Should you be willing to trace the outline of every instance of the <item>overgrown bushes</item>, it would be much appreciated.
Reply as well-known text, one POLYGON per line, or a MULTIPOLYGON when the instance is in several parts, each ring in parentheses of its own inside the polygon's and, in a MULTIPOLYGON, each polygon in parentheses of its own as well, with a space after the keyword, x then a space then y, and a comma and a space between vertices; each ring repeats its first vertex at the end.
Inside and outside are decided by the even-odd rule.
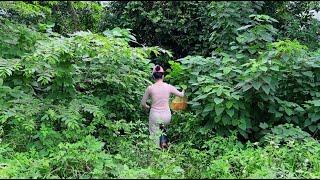
MULTIPOLYGON (((0 10, 5 9, 13 14, 0 15, 0 177, 5 178, 320 178, 320 161, 319 157, 320 145, 317 140, 319 124, 319 63, 320 51, 312 51, 298 41, 277 39, 278 31, 273 25, 277 20, 263 14, 249 14, 254 10, 250 9, 234 20, 241 23, 230 26, 227 32, 229 41, 224 41, 224 36, 213 36, 207 45, 216 50, 209 56, 187 56, 177 61, 170 61, 171 70, 166 78, 170 83, 182 87, 188 87, 186 93, 190 102, 187 111, 173 113, 172 122, 168 128, 168 134, 171 144, 168 150, 158 150, 148 135, 147 114, 139 106, 142 95, 150 80, 151 62, 149 58, 163 54, 172 59, 171 52, 157 47, 131 47, 130 42, 137 43, 137 39, 126 29, 115 28, 97 33, 86 31, 79 31, 68 34, 73 28, 64 31, 63 35, 56 33, 53 24, 43 24, 50 14, 50 8, 65 4, 56 2, 45 4, 20 2, 16 3, 0 3, 0 10), (33 12, 29 7, 37 7, 33 12), (31 14, 31 19, 23 18, 31 14), (209 44, 216 40, 217 44, 209 44)), ((237 9, 231 3, 210 4, 212 15, 216 20, 228 19, 225 13, 237 9)), ((143 14, 155 23, 161 21, 157 15, 160 11, 143 14)), ((196 2, 185 3, 171 2, 171 6, 178 5, 191 10, 196 2)), ((87 2, 77 7, 85 11, 99 10, 97 3, 88 9, 84 6, 87 2)), ((89 16, 84 26, 94 23, 97 30, 98 14, 91 23, 89 16)), ((221 22, 214 29, 219 32, 225 24, 221 22)), ((240 7, 250 4, 260 6, 259 3, 247 2, 240 7)), ((130 3, 127 8, 137 4, 139 10, 141 3, 130 3)), ((213 49, 209 48, 200 53, 208 54, 213 49)), ((177 26, 190 23, 193 28, 192 22, 181 22, 177 26)), ((189 42, 187 37, 178 43, 189 42)), ((201 47, 190 48, 197 52, 201 47)), ((177 28, 174 24, 166 30, 177 28)), ((156 2, 159 6, 165 2, 156 2)), ((231 25, 233 21, 224 22, 231 25)))
MULTIPOLYGON (((116 135, 112 145, 108 147, 104 147, 104 143, 91 136, 87 136, 76 142, 59 143, 55 148, 45 151, 37 151, 34 149, 21 153, 13 151, 10 147, 1 144, 1 161, 0 176, 4 178, 19 178, 23 177, 28 178, 36 177, 41 178, 108 178, 319 178, 319 173, 320 160, 317 155, 320 150, 319 143, 312 138, 301 141, 294 138, 281 144, 271 140, 274 136, 270 134, 270 140, 266 140, 264 145, 257 143, 240 143, 235 136, 224 138, 220 136, 213 135, 197 136, 197 138, 188 137, 189 130, 180 133, 190 140, 182 142, 183 138, 175 139, 179 141, 170 146, 169 150, 161 151, 157 150, 148 139, 145 132, 138 133, 135 128, 147 129, 146 124, 135 123, 135 125, 129 128, 126 135, 116 135), (117 153, 111 153, 110 147, 117 149, 117 153), (192 143, 198 144, 193 148, 192 143), (207 136, 211 138, 202 138, 207 136)), ((189 122, 194 121, 189 114, 175 114, 175 117, 189 117, 188 121, 173 121, 172 128, 179 127, 182 129, 190 125, 189 122)))
MULTIPOLYGON (((273 27, 267 24, 263 25, 259 24, 251 24, 253 27, 237 37, 238 41, 234 43, 236 47, 236 51, 217 53, 213 57, 190 56, 180 59, 181 64, 171 61, 172 70, 168 76, 172 83, 180 83, 188 86, 187 93, 190 99, 191 109, 210 127, 215 129, 220 134, 225 135, 229 133, 233 130, 237 130, 243 136, 247 139, 254 138, 258 138, 264 134, 263 129, 287 122, 298 125, 305 130, 311 133, 317 133, 319 117, 317 113, 311 109, 318 107, 319 83, 319 51, 309 51, 306 46, 302 45, 296 41, 287 40, 283 41, 279 40, 273 40, 272 33, 276 32, 273 27), (264 33, 249 35, 255 33, 257 29, 264 29, 264 33)), ((262 22, 269 22, 270 17, 266 16, 251 16, 255 21, 262 22)), ((249 28, 248 24, 239 29, 249 28)))

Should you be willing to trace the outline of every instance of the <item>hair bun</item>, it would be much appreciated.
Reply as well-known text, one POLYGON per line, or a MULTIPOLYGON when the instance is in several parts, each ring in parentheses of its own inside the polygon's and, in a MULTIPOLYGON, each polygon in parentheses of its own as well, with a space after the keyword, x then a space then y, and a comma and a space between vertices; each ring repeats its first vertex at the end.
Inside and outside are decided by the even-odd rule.
POLYGON ((155 69, 156 71, 160 71, 160 66, 158 64, 155 69))

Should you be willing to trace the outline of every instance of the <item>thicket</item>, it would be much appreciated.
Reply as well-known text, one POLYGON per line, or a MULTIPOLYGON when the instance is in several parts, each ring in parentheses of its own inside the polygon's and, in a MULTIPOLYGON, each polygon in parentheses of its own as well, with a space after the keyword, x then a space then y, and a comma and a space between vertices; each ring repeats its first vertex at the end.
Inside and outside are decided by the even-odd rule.
POLYGON ((261 2, 144 2, 111 2, 104 7, 98 2, 0 2, 0 177, 5 178, 320 178, 319 142, 320 96, 320 57, 318 28, 320 23, 310 17, 309 10, 318 8, 315 2, 304 3, 278 2, 273 4, 261 2), (173 112, 172 122, 168 130, 171 146, 166 150, 158 150, 148 137, 147 114, 139 106, 145 88, 151 83, 150 72, 154 61, 164 64, 167 68, 166 80, 179 87, 185 86, 189 104, 187 111, 173 112))

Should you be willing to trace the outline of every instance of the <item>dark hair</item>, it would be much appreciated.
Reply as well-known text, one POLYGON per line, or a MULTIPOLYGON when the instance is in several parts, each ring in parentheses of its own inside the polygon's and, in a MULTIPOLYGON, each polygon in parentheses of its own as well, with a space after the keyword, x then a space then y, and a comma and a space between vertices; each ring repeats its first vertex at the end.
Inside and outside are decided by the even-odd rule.
POLYGON ((164 74, 163 72, 157 72, 158 71, 162 70, 161 69, 160 65, 156 65, 155 70, 155 71, 157 71, 153 73, 153 77, 155 80, 160 79, 161 79, 164 74))
POLYGON ((160 66, 158 64, 155 69, 157 71, 161 70, 160 69, 160 66))
POLYGON ((156 79, 154 80, 161 79, 163 75, 163 72, 154 72, 153 74, 153 78, 156 79))

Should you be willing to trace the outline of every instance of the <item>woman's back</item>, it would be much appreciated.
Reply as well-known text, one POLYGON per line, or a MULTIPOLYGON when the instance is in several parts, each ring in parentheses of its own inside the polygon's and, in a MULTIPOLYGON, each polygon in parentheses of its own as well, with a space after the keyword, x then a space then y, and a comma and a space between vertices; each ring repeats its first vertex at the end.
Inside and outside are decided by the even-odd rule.
POLYGON ((185 94, 181 92, 180 92, 173 86, 164 82, 158 82, 153 84, 148 87, 145 95, 147 96, 151 96, 152 100, 151 108, 157 110, 165 110, 169 109, 169 98, 171 94, 173 94, 177 96, 182 96, 185 94))

